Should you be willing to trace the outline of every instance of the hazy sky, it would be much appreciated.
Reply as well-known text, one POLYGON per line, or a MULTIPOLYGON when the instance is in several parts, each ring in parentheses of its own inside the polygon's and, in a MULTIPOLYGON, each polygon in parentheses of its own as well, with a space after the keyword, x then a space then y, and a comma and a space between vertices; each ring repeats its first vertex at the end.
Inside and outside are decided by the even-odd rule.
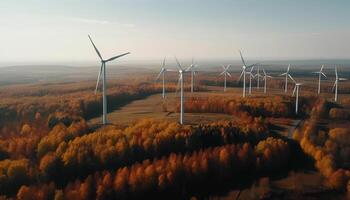
POLYGON ((160 59, 165 56, 171 56, 176 55, 181 58, 188 58, 193 56, 197 58, 238 58, 237 49, 242 49, 247 57, 260 59, 319 58, 350 58, 350 1, 330 0, 289 1, 279 0, 238 0, 124 0, 105 1, 81 0, 27 0, 23 1, 1 0, 0 5, 0 62, 68 62, 95 61, 97 58, 86 35, 90 33, 105 58, 127 51, 132 52, 130 56, 123 58, 125 60, 150 59, 160 59))

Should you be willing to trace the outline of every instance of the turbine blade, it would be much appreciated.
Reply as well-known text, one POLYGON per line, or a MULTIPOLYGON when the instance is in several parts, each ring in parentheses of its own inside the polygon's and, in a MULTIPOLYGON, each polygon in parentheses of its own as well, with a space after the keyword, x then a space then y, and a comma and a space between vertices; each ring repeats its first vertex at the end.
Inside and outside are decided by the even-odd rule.
POLYGON ((335 71, 336 79, 338 79, 337 67, 335 67, 335 71))
POLYGON ((164 57, 162 65, 162 69, 163 68, 165 67, 165 63, 166 57, 164 57))
POLYGON ((344 81, 348 79, 345 78, 340 78, 337 80, 344 81))
POLYGON ((327 77, 322 71, 321 73, 326 79, 327 77))
POLYGON ((178 72, 178 70, 170 69, 166 69, 166 71, 173 72, 178 72))
POLYGON ((290 63, 287 68, 287 74, 289 72, 290 68, 290 63))
POLYGON ((178 69, 182 71, 183 71, 183 69, 176 56, 175 58, 177 65, 178 69))
POLYGON ((266 76, 267 75, 264 69, 263 70, 263 74, 266 76))
POLYGON ((226 71, 224 71, 220 73, 219 76, 220 76, 226 73, 226 71))
POLYGON ((296 86, 297 88, 296 84, 293 90, 292 96, 294 96, 296 91, 296 86))
POLYGON ((254 66, 252 66, 250 72, 251 74, 254 69, 254 66))
POLYGON ((123 54, 110 58, 107 60, 105 61, 107 62, 111 61, 123 56, 130 54, 130 52, 128 52, 123 54))
POLYGON ((320 71, 321 73, 324 67, 324 65, 322 65, 320 71))
POLYGON ((296 82, 290 74, 288 74, 288 77, 295 82, 296 82))
POLYGON ((223 64, 222 67, 225 71, 226 69, 223 64))
POLYGON ((241 59, 242 62, 245 67, 246 65, 245 61, 240 50, 239 51, 241 59))
POLYGON ((99 51, 92 40, 89 34, 88 36, 98 56, 102 61, 103 59, 99 51))
POLYGON ((333 88, 332 86, 332 90, 333 92, 337 83, 337 79, 334 83, 333 88))
POLYGON ((165 70, 164 69, 163 67, 160 72, 156 78, 156 81, 159 79, 162 74, 162 72, 163 74, 165 70))
POLYGON ((232 77, 230 73, 228 72, 226 72, 228 76, 232 77))
POLYGON ((242 71, 239 77, 238 81, 240 81, 244 73, 244 71, 242 71))
POLYGON ((98 76, 96 85, 95 90, 95 95, 97 93, 98 85, 99 85, 99 81, 101 77, 102 70, 104 66, 104 64, 102 63, 100 68, 98 76))

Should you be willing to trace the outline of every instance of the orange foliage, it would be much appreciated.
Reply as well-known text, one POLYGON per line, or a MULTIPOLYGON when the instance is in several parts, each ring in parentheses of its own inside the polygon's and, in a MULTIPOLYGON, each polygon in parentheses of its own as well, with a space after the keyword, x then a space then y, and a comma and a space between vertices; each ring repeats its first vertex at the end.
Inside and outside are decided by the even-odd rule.
MULTIPOLYGON (((213 187, 225 180, 232 180, 232 178, 243 177, 252 172, 252 170, 257 169, 256 173, 269 170, 265 167, 272 167, 275 169, 281 169, 276 166, 284 166, 288 163, 281 164, 270 160, 274 158, 267 158, 271 165, 256 167, 257 160, 261 160, 261 155, 257 146, 254 150, 247 142, 243 144, 228 145, 196 151, 192 153, 178 154, 172 154, 167 157, 152 160, 145 160, 141 163, 134 164, 128 167, 120 168, 113 172, 106 171, 90 176, 83 181, 77 181, 69 183, 65 188, 63 196, 67 199, 85 199, 89 198, 104 199, 143 198, 150 198, 153 196, 171 195, 179 198, 187 193, 191 193, 203 187, 209 186, 213 187), (183 184, 190 184, 189 191, 183 191, 183 184)), ((288 149, 288 145, 279 139, 274 139, 270 138, 263 144, 268 145, 274 156, 279 157, 285 156, 288 149)), ((38 187, 33 187, 33 191, 38 187)))
MULTIPOLYGON (((332 129, 327 133, 323 131, 318 130, 317 122, 322 116, 325 112, 326 108, 326 100, 319 100, 315 105, 312 110, 311 115, 309 119, 305 121, 300 133, 296 138, 300 138, 300 144, 304 152, 311 156, 315 159, 315 165, 318 170, 327 178, 329 186, 334 189, 345 189, 347 183, 350 179, 350 172, 343 169, 340 167, 345 163, 350 162, 350 133, 348 129, 342 128, 336 128, 332 129)), ((332 108, 329 114, 331 118, 335 118, 335 112, 338 112, 332 108)))
MULTIPOLYGON (((294 115, 293 99, 279 96, 269 97, 245 98, 237 97, 233 98, 213 97, 198 97, 194 98, 186 99, 185 103, 184 108, 186 112, 201 113, 224 113, 229 114, 238 115, 242 113, 249 113, 250 116, 279 117, 286 117, 294 115)), ((181 109, 179 103, 177 106, 177 110, 181 109)))

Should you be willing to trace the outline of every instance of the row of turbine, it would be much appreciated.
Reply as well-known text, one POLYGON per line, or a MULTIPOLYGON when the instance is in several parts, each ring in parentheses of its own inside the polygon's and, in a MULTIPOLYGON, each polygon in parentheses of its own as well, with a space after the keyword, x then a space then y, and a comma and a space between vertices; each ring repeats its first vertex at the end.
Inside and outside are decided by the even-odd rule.
MULTIPOLYGON (((249 94, 251 94, 252 83, 252 79, 255 79, 257 76, 257 89, 261 88, 260 87, 260 77, 262 77, 262 79, 264 82, 264 93, 266 93, 267 79, 268 78, 272 78, 272 76, 270 76, 266 73, 264 69, 262 69, 263 71, 263 75, 260 74, 260 69, 259 65, 257 68, 257 72, 255 75, 253 74, 254 66, 253 64, 248 72, 244 71, 247 69, 245 68, 244 67, 238 80, 239 82, 244 75, 247 74, 249 75, 249 94)), ((221 67, 225 70, 219 74, 220 76, 224 75, 224 92, 226 91, 226 87, 227 75, 231 77, 232 77, 228 70, 231 65, 227 65, 226 67, 224 66, 221 67)), ((243 89, 243 95, 245 98, 245 89, 243 89)), ((245 83, 245 77, 243 80, 244 80, 245 83)))
MULTIPOLYGON (((100 79, 102 78, 103 113, 102 117, 102 121, 104 125, 108 123, 107 116, 107 98, 106 67, 106 63, 126 55, 131 53, 130 52, 124 53, 117 56, 112 57, 108 59, 103 59, 103 58, 89 35, 88 34, 89 39, 101 61, 101 65, 98 76, 95 91, 96 95, 99 84, 100 79)), ((183 77, 184 73, 191 73, 191 92, 193 92, 194 78, 196 72, 195 68, 198 67, 194 63, 192 58, 192 64, 188 68, 184 69, 181 65, 177 58, 175 57, 179 74, 178 84, 181 88, 180 95, 180 124, 183 124, 184 110, 184 104, 183 77)), ((256 75, 253 75, 253 70, 257 63, 252 65, 247 66, 245 61, 242 55, 241 51, 239 51, 242 63, 243 63, 242 70, 239 80, 243 77, 243 97, 245 97, 245 83, 246 73, 250 74, 249 75, 250 79, 249 93, 251 93, 251 79, 257 76, 258 80, 257 82, 257 86, 259 89, 260 76, 259 71, 259 67, 256 75), (247 67, 251 67, 250 71, 246 72, 247 67)), ((286 72, 280 75, 285 77, 285 92, 287 92, 288 77, 289 78, 294 81, 295 85, 293 92, 293 97, 296 91, 296 114, 298 111, 298 104, 299 88, 302 84, 295 81, 289 73, 290 65, 289 65, 286 72)), ((165 60, 164 58, 161 71, 157 77, 157 80, 163 74, 163 93, 162 95, 165 99, 165 82, 164 75, 166 71, 175 71, 173 70, 165 68, 165 60)), ((337 101, 337 97, 338 83, 340 81, 347 80, 344 78, 339 78, 338 75, 337 68, 335 68, 335 72, 336 78, 333 87, 335 90, 335 101, 337 101)), ((220 75, 225 75, 224 87, 224 91, 226 91, 226 76, 228 75, 231 77, 230 73, 228 71, 230 64, 225 67, 223 66, 224 71, 220 75)), ((327 77, 323 72, 323 65, 320 71, 314 73, 319 73, 318 95, 320 92, 320 86, 321 76, 327 77)), ((263 70, 264 75, 263 79, 265 82, 264 89, 264 93, 266 93, 266 84, 267 78, 272 78, 271 76, 267 75, 264 69, 263 70)))
MULTIPOLYGON (((247 65, 242 55, 241 51, 239 51, 241 60, 243 65, 242 67, 242 71, 239 77, 239 82, 243 78, 243 92, 242 96, 245 97, 246 95, 246 74, 250 75, 249 76, 249 94, 251 94, 252 83, 252 79, 256 79, 254 78, 257 77, 257 87, 259 90, 260 77, 262 77, 264 84, 264 93, 266 93, 267 83, 267 79, 272 77, 266 73, 265 69, 262 69, 264 76, 260 75, 260 69, 258 63, 247 65), (254 76, 253 71, 255 66, 257 66, 257 72, 254 76), (250 68, 249 72, 246 68, 250 68)), ((178 88, 180 85, 180 124, 183 124, 184 112, 184 107, 183 79, 183 73, 191 73, 191 93, 193 92, 194 84, 194 77, 197 71, 194 69, 198 66, 192 60, 192 63, 189 67, 184 69, 181 65, 175 56, 179 74, 178 84, 178 88)), ((298 115, 298 108, 299 94, 300 86, 303 84, 296 82, 289 72, 290 72, 290 65, 288 65, 286 72, 279 75, 280 76, 285 76, 285 81, 284 90, 287 94, 288 86, 288 79, 291 79, 295 85, 293 91, 292 96, 296 95, 295 107, 295 111, 298 115)), ((161 69, 156 79, 157 81, 162 75, 163 88, 162 97, 165 98, 165 72, 170 71, 176 71, 178 70, 166 69, 165 66, 165 58, 164 58, 161 69)), ((230 71, 228 71, 231 65, 227 65, 226 67, 222 65, 223 71, 219 75, 224 77, 224 92, 226 92, 226 88, 227 76, 231 77, 230 71)), ((346 80, 345 78, 339 78, 338 75, 337 69, 335 66, 335 72, 336 78, 332 90, 335 90, 335 95, 334 100, 337 101, 338 89, 338 82, 346 80)), ((327 77, 323 71, 324 66, 322 65, 320 71, 314 72, 311 73, 319 74, 318 87, 318 94, 320 94, 321 76, 327 77)))

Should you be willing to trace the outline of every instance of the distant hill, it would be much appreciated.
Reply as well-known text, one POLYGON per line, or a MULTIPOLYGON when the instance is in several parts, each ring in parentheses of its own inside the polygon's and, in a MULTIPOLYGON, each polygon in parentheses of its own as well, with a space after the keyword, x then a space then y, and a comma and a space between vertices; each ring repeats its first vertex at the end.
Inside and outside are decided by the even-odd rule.
MULTIPOLYGON (((100 66, 97 64, 94 66, 85 66, 49 65, 20 65, 4 67, 0 67, 0 85, 5 85, 19 83, 54 82, 71 82, 85 80, 96 80, 98 72, 100 66)), ((258 63, 270 73, 278 74, 284 70, 288 64, 292 64, 291 73, 295 75, 318 70, 323 63, 327 72, 328 73, 334 73, 334 66, 337 65, 339 69, 346 78, 350 77, 350 60, 333 59, 293 60, 259 60, 246 58, 246 63, 251 64, 258 63)), ((153 62, 136 63, 113 65, 113 63, 107 66, 108 78, 113 78, 122 77, 129 74, 139 73, 152 73, 156 74, 161 68, 161 62, 151 61, 153 62)), ((200 59, 195 61, 197 62, 199 71, 209 72, 213 72, 215 73, 222 70, 221 65, 231 64, 230 72, 239 73, 242 65, 240 60, 235 60, 225 59, 221 60, 215 59, 200 59)), ((166 63, 166 68, 176 69, 176 64, 174 60, 169 58, 166 63)), ((191 60, 180 60, 183 67, 187 67, 191 64, 191 60)))
MULTIPOLYGON (((55 81, 66 82, 85 80, 96 79, 98 74, 99 68, 101 66, 81 67, 77 67, 58 65, 28 65, 24 66, 18 66, 0 67, 0 85, 5 85, 19 83, 51 82, 57 82, 55 81)), ((107 67, 108 76, 111 77, 124 76, 127 74, 133 73, 152 72, 152 70, 144 68, 140 68, 121 66, 115 66, 111 65, 107 67)))

